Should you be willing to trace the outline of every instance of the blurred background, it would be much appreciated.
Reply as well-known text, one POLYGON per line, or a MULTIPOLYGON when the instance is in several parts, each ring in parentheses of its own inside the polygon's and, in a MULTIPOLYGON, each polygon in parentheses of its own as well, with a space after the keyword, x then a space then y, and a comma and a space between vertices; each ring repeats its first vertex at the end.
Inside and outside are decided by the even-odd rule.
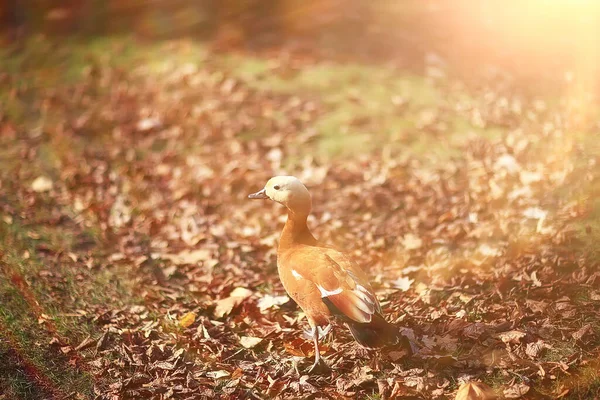
POLYGON ((0 16, 6 40, 37 34, 52 36, 133 34, 145 40, 156 40, 183 37, 212 41, 214 47, 221 50, 245 49, 267 49, 282 45, 330 56, 346 56, 354 59, 391 61, 409 65, 420 65, 427 54, 434 53, 459 69, 480 70, 488 64, 506 68, 532 79, 545 78, 560 71, 554 78, 560 81, 573 79, 575 75, 589 85, 593 76, 597 75, 598 59, 597 39, 600 7, 596 2, 588 0, 531 0, 522 3, 487 0, 476 2, 467 0, 389 1, 365 2, 357 0, 260 1, 212 0, 185 1, 95 1, 71 0, 59 3, 41 0, 19 1, 4 0, 0 7, 0 16))

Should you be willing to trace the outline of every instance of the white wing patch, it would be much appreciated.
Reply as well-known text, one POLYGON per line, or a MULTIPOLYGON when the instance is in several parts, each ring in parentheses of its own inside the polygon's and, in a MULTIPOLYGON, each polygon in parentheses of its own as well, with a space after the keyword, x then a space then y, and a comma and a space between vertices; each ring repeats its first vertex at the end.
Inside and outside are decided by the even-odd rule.
POLYGON ((325 289, 320 285, 317 285, 318 288, 321 294, 322 299, 323 298, 341 293, 343 289, 340 287, 334 290, 330 291, 329 291, 325 289))
POLYGON ((363 292, 368 294, 369 292, 365 287, 359 284, 358 285, 357 283, 356 288, 359 290, 363 292))
POLYGON ((303 276, 295 270, 293 268, 291 272, 294 277, 298 280, 303 279, 303 276))
POLYGON ((368 291, 364 286, 358 284, 353 292, 361 301, 357 305, 360 309, 370 314, 374 313, 375 309, 380 309, 377 301, 373 294, 368 291))

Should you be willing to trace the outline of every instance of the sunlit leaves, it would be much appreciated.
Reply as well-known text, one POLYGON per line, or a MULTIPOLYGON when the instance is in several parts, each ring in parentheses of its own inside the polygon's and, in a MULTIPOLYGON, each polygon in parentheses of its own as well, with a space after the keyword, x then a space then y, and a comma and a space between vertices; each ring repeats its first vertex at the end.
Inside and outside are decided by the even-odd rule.
POLYGON ((494 391, 487 385, 481 382, 467 382, 461 386, 456 394, 455 400, 494 400, 498 398, 494 391))
POLYGON ((240 338, 240 344, 245 348, 249 349, 253 348, 262 342, 264 340, 261 338, 245 336, 244 336, 240 338))
POLYGON ((31 184, 31 189, 35 191, 36 192, 45 192, 50 191, 53 187, 53 181, 49 178, 45 176, 38 176, 31 184))

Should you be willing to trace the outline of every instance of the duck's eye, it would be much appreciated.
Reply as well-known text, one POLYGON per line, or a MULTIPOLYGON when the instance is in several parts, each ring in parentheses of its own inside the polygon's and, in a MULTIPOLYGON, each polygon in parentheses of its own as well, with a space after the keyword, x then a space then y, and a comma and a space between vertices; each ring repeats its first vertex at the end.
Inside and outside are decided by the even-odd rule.
POLYGON ((273 188, 276 190, 279 190, 280 188, 280 186, 279 185, 275 185, 273 188))

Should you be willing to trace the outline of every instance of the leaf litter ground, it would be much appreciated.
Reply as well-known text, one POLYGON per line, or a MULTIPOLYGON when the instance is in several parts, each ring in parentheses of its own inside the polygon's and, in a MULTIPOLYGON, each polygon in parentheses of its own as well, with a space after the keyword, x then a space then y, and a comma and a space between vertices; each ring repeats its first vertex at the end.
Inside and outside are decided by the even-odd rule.
MULTIPOLYGON (((508 78, 497 77, 472 90, 449 78, 425 77, 425 83, 448 100, 413 105, 409 92, 399 101, 393 90, 379 95, 396 119, 412 119, 412 124, 381 126, 371 114, 341 123, 338 141, 342 143, 360 130, 376 143, 363 153, 354 148, 352 156, 324 156, 318 151, 323 135, 316 129, 341 103, 368 107, 370 100, 353 91, 333 93, 342 103, 325 102, 319 94, 301 86, 290 90, 268 90, 270 79, 289 80, 316 62, 284 57, 270 58, 266 75, 243 78, 216 56, 209 55, 196 62, 131 62, 124 67, 105 55, 86 59, 80 79, 53 86, 38 83, 45 78, 38 70, 28 86, 15 71, 3 75, 7 105, 0 131, 2 149, 1 201, 3 248, 3 298, 24 298, 26 315, 8 305, 0 317, 3 341, 21 357, 12 362, 21 367, 31 364, 43 373, 27 375, 39 392, 85 398, 357 398, 450 398, 462 382, 481 379, 507 398, 590 398, 598 393, 600 275, 597 256, 582 237, 578 224, 594 213, 590 194, 571 196, 572 188, 591 188, 598 183, 597 154, 585 146, 598 142, 597 125, 562 101, 555 105, 512 89, 508 78), (388 319, 400 325, 416 347, 414 356, 393 348, 374 353, 359 348, 340 325, 323 342, 329 372, 306 375, 313 353, 311 341, 302 337, 305 324, 296 306, 286 296, 276 274, 276 243, 285 215, 278 205, 246 201, 246 195, 260 188, 271 175, 291 172, 301 178, 313 192, 314 212, 309 222, 319 240, 346 250, 370 273, 388 319), (87 376, 92 384, 79 390, 57 378, 44 378, 44 361, 35 359, 15 333, 30 319, 40 332, 35 346, 45 349, 70 372, 87 376), (469 128, 457 133, 456 119, 469 121, 469 128), (476 132, 491 130, 501 133, 490 137, 476 132)), ((189 52, 189 44, 162 45, 163 52, 189 52)), ((8 393, 18 393, 8 384, 2 384, 8 393)), ((119 43, 109 49, 118 54, 119 43)))

